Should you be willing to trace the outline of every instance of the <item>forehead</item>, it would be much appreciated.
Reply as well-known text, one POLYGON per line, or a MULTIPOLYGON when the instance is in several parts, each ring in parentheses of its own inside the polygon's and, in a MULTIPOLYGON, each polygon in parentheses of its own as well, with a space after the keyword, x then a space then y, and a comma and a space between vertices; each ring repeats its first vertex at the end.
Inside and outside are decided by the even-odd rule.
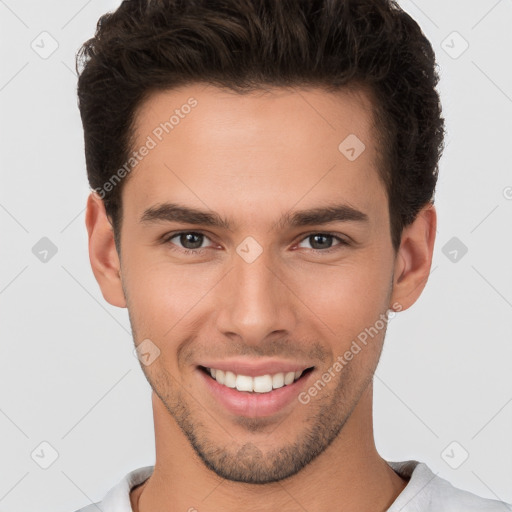
POLYGON ((297 143, 307 137, 310 142, 306 147, 312 150, 318 147, 318 141, 330 135, 335 141, 344 135, 355 134, 369 142, 373 135, 371 128, 373 120, 369 89, 353 88, 332 92, 317 88, 280 88, 276 87, 240 93, 206 84, 195 84, 152 93, 139 106, 135 114, 135 132, 139 141, 151 133, 160 143, 164 139, 187 138, 188 145, 217 144, 219 149, 226 148, 232 150, 235 146, 271 142, 275 144, 297 143))
POLYGON ((256 213, 260 218, 272 212, 276 203, 285 208, 300 202, 303 207, 344 202, 363 210, 374 208, 376 199, 385 199, 385 191, 377 173, 377 151, 370 96, 362 90, 345 90, 333 93, 318 88, 302 89, 273 88, 241 94, 204 84, 194 84, 185 87, 154 93, 142 103, 136 113, 134 152, 146 146, 150 148, 134 167, 123 193, 123 205, 135 212, 140 212, 159 202, 174 201, 217 210, 228 207, 248 219, 256 213))

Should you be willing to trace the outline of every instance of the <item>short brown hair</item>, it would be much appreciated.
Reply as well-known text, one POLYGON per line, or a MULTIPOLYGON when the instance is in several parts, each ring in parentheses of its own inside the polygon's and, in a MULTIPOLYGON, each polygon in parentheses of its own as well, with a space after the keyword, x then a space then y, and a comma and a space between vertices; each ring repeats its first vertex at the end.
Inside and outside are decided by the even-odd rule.
MULTIPOLYGON (((84 43, 77 55, 78 97, 84 132, 87 173, 91 189, 101 189, 117 169, 125 163, 133 148, 133 132, 136 109, 150 93, 196 82, 206 82, 241 93, 268 87, 319 87, 332 91, 359 85, 370 90, 374 99, 374 119, 378 130, 379 152, 382 156, 379 174, 386 188, 389 205, 391 241, 396 252, 399 248, 403 228, 414 220, 420 209, 433 199, 438 173, 438 163, 443 150, 444 126, 439 98, 436 88, 439 79, 432 47, 416 22, 392 0, 124 0, 116 11, 103 15, 98 22, 95 36, 84 43)), ((112 220, 117 249, 120 254, 120 231, 122 219, 121 190, 127 178, 102 196, 108 217, 112 220)))

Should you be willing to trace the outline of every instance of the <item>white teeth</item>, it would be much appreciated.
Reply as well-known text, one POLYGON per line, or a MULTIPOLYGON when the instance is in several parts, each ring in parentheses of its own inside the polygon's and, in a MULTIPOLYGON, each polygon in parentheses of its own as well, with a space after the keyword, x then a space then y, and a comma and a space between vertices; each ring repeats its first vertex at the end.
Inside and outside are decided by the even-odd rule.
POLYGON ((233 372, 229 371, 225 371, 224 381, 224 385, 231 388, 235 388, 236 386, 236 376, 233 372))
POLYGON ((253 391, 253 380, 250 376, 238 375, 236 377, 236 387, 238 391, 253 391))
POLYGON ((271 375, 264 375, 262 376, 258 376, 253 378, 253 391, 263 393, 272 391, 273 385, 273 380, 271 375))
POLYGON ((219 383, 231 388, 235 388, 239 391, 266 393, 292 383, 302 376, 303 371, 299 370, 295 372, 279 373, 273 375, 267 374, 254 377, 242 375, 237 375, 230 371, 225 371, 218 369, 208 368, 210 375, 219 383))
POLYGON ((223 370, 216 369, 218 370, 213 370, 215 373, 215 375, 211 375, 221 384, 224 384, 225 380, 225 374, 223 370))
POLYGON ((284 377, 284 381, 285 385, 291 384, 294 380, 295 376, 295 372, 287 372, 284 377))
POLYGON ((284 375, 283 373, 279 373, 272 376, 272 387, 275 389, 279 388, 284 386, 284 375))

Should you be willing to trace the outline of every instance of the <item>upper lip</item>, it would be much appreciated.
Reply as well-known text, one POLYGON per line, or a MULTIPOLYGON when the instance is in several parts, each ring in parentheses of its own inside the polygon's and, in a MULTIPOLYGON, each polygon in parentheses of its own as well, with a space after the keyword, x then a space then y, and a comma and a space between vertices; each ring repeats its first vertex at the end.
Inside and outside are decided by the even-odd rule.
POLYGON ((203 362, 200 366, 217 369, 225 371, 230 371, 236 374, 244 375, 254 377, 269 374, 284 373, 302 371, 312 367, 314 365, 297 362, 271 359, 259 359, 255 360, 239 359, 226 359, 219 361, 211 361, 203 362))

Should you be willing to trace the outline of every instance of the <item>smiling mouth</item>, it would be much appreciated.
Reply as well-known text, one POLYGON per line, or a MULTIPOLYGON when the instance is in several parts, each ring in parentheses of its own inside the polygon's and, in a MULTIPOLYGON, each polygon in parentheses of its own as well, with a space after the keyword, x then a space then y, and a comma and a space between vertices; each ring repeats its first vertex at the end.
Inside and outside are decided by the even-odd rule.
POLYGON ((274 390, 291 385, 303 378, 315 368, 313 367, 306 368, 305 370, 293 372, 283 372, 263 374, 255 377, 239 374, 233 372, 199 366, 199 369, 210 378, 219 384, 229 388, 236 389, 237 391, 251 394, 264 393, 268 393, 274 390))

